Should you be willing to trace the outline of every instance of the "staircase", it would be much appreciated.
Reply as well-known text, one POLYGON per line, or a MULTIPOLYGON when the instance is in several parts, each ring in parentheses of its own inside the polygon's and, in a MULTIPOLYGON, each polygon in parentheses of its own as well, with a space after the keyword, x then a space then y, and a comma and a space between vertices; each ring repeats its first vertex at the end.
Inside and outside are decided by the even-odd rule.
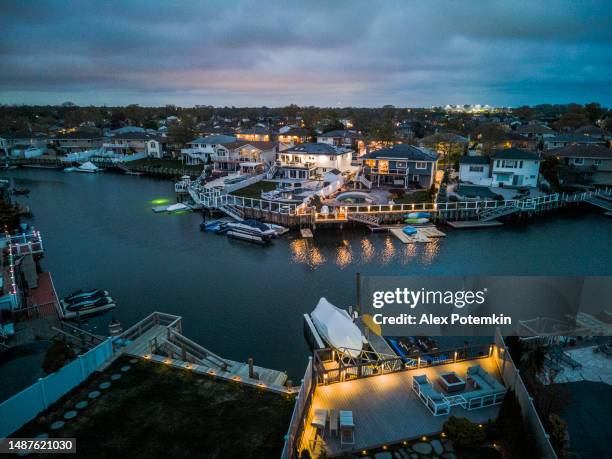
POLYGON ((584 198, 584 202, 588 203, 595 206, 603 209, 609 212, 612 211, 612 194, 605 192, 601 192, 584 198))
POLYGON ((490 221, 503 216, 509 215, 518 211, 522 209, 517 205, 504 205, 496 208, 488 209, 482 212, 478 216, 478 220, 482 222, 490 221))
POLYGON ((356 176, 356 182, 361 184, 367 188, 367 189, 371 189, 372 187, 372 182, 365 177, 364 175, 360 174, 356 176))
POLYGON ((355 213, 350 213, 347 218, 350 220, 365 224, 368 226, 380 226, 381 217, 379 216, 365 214, 355 213))
POLYGON ((279 167, 277 164, 273 164, 269 170, 267 171, 266 176, 268 180, 274 179, 279 169, 279 167))
POLYGON ((218 210, 219 210, 223 212, 232 218, 237 221, 243 221, 244 219, 242 215, 242 211, 238 208, 234 206, 228 204, 225 204, 217 206, 218 210))

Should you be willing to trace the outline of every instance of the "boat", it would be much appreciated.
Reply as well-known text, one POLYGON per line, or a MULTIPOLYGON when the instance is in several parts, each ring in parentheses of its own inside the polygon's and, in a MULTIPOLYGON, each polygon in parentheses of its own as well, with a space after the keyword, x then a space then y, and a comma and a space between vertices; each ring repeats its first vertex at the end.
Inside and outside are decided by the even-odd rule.
POLYGON ((181 203, 175 203, 177 204, 170 205, 166 208, 166 212, 172 213, 175 212, 191 210, 191 207, 185 204, 181 203))
POLYGON ((326 298, 322 297, 313 311, 310 315, 313 324, 321 338, 330 346, 342 353, 355 358, 359 356, 366 341, 360 330, 354 322, 348 312, 333 305, 326 298))
POLYGON ((91 290, 79 290, 74 292, 63 299, 61 303, 72 304, 77 303, 81 301, 100 298, 101 297, 109 295, 109 292, 101 289, 93 289, 91 290))
POLYGON ((404 221, 405 223, 410 224, 424 224, 429 222, 429 219, 427 218, 406 218, 404 221))
POLYGON ((230 229, 229 225, 228 227, 229 222, 223 222, 219 224, 218 227, 213 230, 216 234, 223 234, 227 233, 230 229))
POLYGON ((101 169, 97 167, 93 162, 87 161, 76 168, 76 172, 92 173, 96 173, 100 171, 101 169))
POLYGON ((269 239, 277 236, 276 231, 266 224, 252 219, 248 219, 238 222, 231 222, 227 224, 227 225, 231 231, 238 232, 258 236, 265 239, 269 239))
POLYGON ((244 232, 228 230, 227 232, 227 236, 233 239, 241 240, 254 243, 261 245, 269 244, 271 238, 266 238, 252 234, 244 233, 244 232))
POLYGON ((411 212, 405 215, 406 218, 425 218, 429 219, 431 216, 431 214, 427 212, 411 212))
POLYGON ((213 231, 217 230, 224 221, 222 220, 211 220, 213 221, 205 222, 205 221, 200 224, 200 230, 203 231, 209 231, 213 232, 213 231))
POLYGON ((274 230, 278 237, 290 231, 289 228, 274 224, 268 223, 266 223, 270 228, 274 230))
POLYGON ((67 305, 63 303, 64 311, 64 319, 76 319, 94 316, 103 314, 115 308, 116 304, 112 298, 108 296, 103 296, 98 298, 83 301, 67 305))
POLYGON ((28 195, 30 192, 30 190, 26 188, 13 188, 13 194, 18 195, 28 195))
POLYGON ((402 228, 402 232, 406 234, 407 235, 414 235, 418 233, 417 229, 411 226, 404 226, 406 227, 402 228))

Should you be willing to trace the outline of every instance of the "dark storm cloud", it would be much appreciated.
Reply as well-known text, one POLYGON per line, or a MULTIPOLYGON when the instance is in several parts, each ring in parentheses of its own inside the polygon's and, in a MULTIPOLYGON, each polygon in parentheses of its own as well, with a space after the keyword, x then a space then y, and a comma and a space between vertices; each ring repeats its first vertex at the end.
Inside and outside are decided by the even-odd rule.
POLYGON ((0 103, 56 103, 69 99, 79 103, 112 104, 138 103, 151 104, 280 105, 290 103, 326 105, 377 105, 388 103, 399 105, 424 105, 448 103, 482 103, 510 105, 526 103, 600 100, 604 105, 612 103, 612 8, 610 2, 504 2, 312 1, 218 1, 196 2, 167 0, 122 2, 54 1, 5 1, 0 4, 0 63, 0 103))

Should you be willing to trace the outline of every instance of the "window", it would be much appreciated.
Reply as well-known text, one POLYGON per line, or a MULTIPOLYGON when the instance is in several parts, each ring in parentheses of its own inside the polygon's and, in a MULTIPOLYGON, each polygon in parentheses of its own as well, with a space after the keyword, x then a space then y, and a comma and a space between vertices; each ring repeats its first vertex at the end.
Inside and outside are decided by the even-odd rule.
POLYGON ((419 182, 419 175, 413 175, 413 182, 419 182))
POLYGON ((597 166, 601 165, 602 161, 601 159, 596 159, 598 160, 593 160, 593 165, 597 166))
POLYGON ((335 157, 333 156, 329 156, 329 160, 332 161, 336 160, 335 159, 335 157))
POLYGON ((573 163, 576 165, 583 165, 584 163, 584 158, 574 158, 573 163))
POLYGON ((484 170, 484 166, 475 166, 471 165, 473 166, 469 166, 469 171, 472 172, 477 172, 482 173, 484 170))
POLYGON ((416 162, 415 167, 415 169, 426 169, 427 167, 427 163, 425 162, 416 162))
POLYGON ((405 169, 407 167, 407 163, 402 161, 398 161, 396 164, 396 167, 400 169, 405 169))

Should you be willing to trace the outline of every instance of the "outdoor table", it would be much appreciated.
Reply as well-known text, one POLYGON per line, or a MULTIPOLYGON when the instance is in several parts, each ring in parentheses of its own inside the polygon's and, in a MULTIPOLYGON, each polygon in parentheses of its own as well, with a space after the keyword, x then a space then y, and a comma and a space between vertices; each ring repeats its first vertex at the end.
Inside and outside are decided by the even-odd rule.
POLYGON ((464 390, 466 386, 465 380, 460 377, 454 372, 450 372, 446 373, 439 374, 439 380, 441 385, 446 392, 459 392, 464 390))

